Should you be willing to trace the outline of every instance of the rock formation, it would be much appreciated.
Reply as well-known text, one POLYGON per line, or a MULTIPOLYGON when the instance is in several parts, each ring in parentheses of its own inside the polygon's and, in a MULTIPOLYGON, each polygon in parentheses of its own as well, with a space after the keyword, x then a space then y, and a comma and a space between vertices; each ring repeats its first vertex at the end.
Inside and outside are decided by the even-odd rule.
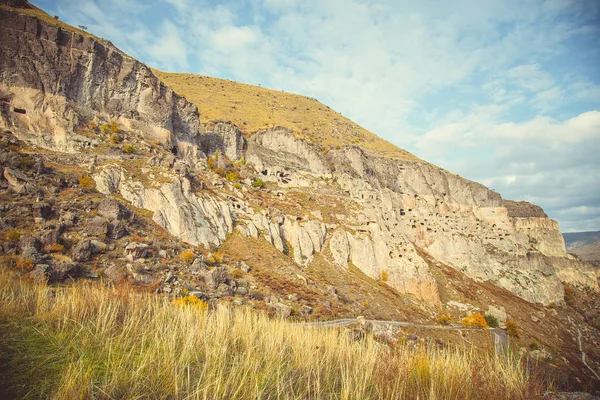
MULTIPOLYGON (((107 195, 120 195, 133 206, 153 212, 153 221, 188 244, 217 248, 236 230, 251 238, 263 238, 302 267, 310 265, 317 253, 344 271, 353 265, 370 278, 383 281, 394 289, 437 305, 441 303, 437 283, 430 270, 430 259, 449 266, 479 282, 490 281, 529 301, 546 304, 563 302, 562 282, 598 290, 597 272, 567 254, 556 222, 549 220, 538 206, 506 201, 492 190, 420 160, 391 156, 351 144, 324 152, 283 127, 268 128, 252 134, 247 140, 237 126, 222 121, 201 123, 198 108, 164 84, 145 65, 122 53, 108 42, 53 25, 20 13, 0 8, 0 90, 3 103, 0 125, 31 144, 58 152, 100 155, 86 162, 98 191, 107 195), (103 139, 88 132, 98 125, 116 128, 114 143, 121 141, 120 134, 144 149, 143 155, 128 155, 134 148, 119 153, 103 139), (208 190, 202 185, 216 176, 206 169, 224 170, 237 161, 248 178, 235 186, 227 180, 214 181, 208 190), (304 203, 285 204, 285 196, 310 192, 310 198, 304 203), (252 194, 251 182, 260 179, 272 186, 261 194, 252 194), (216 169, 208 163, 218 161, 216 169)), ((101 209, 102 216, 113 215, 110 227, 104 219, 94 226, 98 234, 121 235, 117 226, 120 210, 108 204, 101 209)), ((29 188, 14 170, 6 167, 3 175, 15 191, 25 191, 29 188)), ((73 257, 89 260, 94 248, 89 240, 80 242, 73 257)), ((128 250, 132 258, 142 258, 140 246, 128 250)))

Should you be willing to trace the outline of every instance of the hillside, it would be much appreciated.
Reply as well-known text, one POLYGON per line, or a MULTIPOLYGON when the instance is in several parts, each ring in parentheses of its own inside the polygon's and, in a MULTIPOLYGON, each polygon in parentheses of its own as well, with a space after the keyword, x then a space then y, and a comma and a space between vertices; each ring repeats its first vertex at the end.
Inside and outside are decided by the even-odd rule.
POLYGON ((355 145, 383 156, 414 161, 420 160, 406 151, 380 138, 313 98, 207 76, 165 72, 153 70, 157 77, 179 94, 198 106, 203 120, 223 120, 230 121, 238 126, 245 132, 251 133, 271 127, 283 126, 291 130, 293 135, 325 151, 347 145, 355 145))
MULTIPOLYGON (((519 386, 517 398, 542 393, 538 383, 556 388, 589 390, 600 389, 594 370, 600 369, 600 301, 597 268, 568 254, 558 226, 537 205, 504 200, 498 193, 421 160, 379 138, 312 99, 244 84, 185 74, 168 74, 153 70, 105 41, 66 25, 21 0, 0 0, 0 221, 0 295, 5 301, 0 315, 0 360, 0 370, 16 393, 30 386, 52 385, 52 377, 63 376, 63 386, 52 392, 75 396, 78 387, 113 397, 232 397, 234 369, 222 369, 226 390, 198 380, 204 374, 200 361, 164 355, 202 348, 207 358, 228 349, 185 339, 187 329, 213 329, 194 322, 207 317, 223 328, 230 312, 242 321, 224 341, 231 341, 224 368, 249 355, 250 344, 243 321, 254 320, 265 331, 287 332, 301 339, 297 331, 287 331, 286 324, 310 321, 352 320, 350 329, 340 328, 315 355, 318 366, 295 376, 291 368, 273 372, 286 382, 251 377, 244 396, 299 393, 298 397, 351 397, 338 380, 340 359, 316 356, 377 348, 364 377, 366 397, 408 397, 433 392, 435 359, 468 360, 460 379, 488 381, 501 372, 485 358, 495 351, 518 383, 540 372, 531 386, 519 386), (74 335, 86 351, 68 358, 81 369, 65 371, 64 357, 54 358, 42 376, 17 377, 6 364, 32 370, 43 361, 26 339, 64 351, 63 339, 74 335), (417 349, 424 349, 425 381, 389 378, 407 370, 389 370, 376 360, 383 354, 406 353, 410 364, 417 349), (143 380, 129 393, 126 370, 149 372, 146 359, 174 362, 167 382, 143 380), (99 337, 111 341, 116 360, 93 350, 99 337), (329 384, 303 393, 294 379, 318 379, 329 384), (484 313, 498 331, 471 329, 477 317, 481 327, 484 313), (145 329, 174 347, 167 349, 138 333, 145 329), (129 360, 121 357, 145 342, 150 348, 129 360), (502 344, 509 334, 508 352, 523 359, 506 357, 502 344), (192 312, 173 311, 173 305, 191 306, 192 312), (155 311, 140 314, 138 305, 155 311), (269 317, 282 320, 270 325, 269 317)), ((298 348, 311 349, 313 345, 279 343, 285 365, 296 365, 298 348)), ((460 392, 455 397, 478 397, 472 387, 460 392)), ((254 365, 280 363, 271 355, 254 365)))
POLYGON ((594 232, 583 232, 565 233, 563 234, 565 241, 567 251, 576 255, 583 260, 590 261, 600 261, 600 231, 594 232))

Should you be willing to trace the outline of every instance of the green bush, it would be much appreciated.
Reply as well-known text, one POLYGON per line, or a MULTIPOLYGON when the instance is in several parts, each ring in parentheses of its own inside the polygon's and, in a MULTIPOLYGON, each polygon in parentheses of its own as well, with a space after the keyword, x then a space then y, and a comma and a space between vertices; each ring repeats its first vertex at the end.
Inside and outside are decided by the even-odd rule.
POLYGON ((124 146, 122 150, 123 150, 123 152, 130 154, 135 152, 135 148, 132 145, 128 144, 124 146))
POLYGON ((497 319, 497 318, 492 315, 488 314, 485 314, 484 317, 487 323, 490 328, 497 328, 499 327, 499 323, 497 319))
POLYGON ((252 183, 252 186, 255 188, 261 188, 265 187, 265 183, 262 179, 258 178, 252 183))

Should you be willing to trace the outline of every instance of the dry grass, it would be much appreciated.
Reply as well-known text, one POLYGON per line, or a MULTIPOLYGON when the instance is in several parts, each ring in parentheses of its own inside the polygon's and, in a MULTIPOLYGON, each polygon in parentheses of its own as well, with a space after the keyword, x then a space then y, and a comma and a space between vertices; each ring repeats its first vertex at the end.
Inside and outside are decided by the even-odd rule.
POLYGON ((376 151, 380 155, 401 159, 418 160, 415 156, 376 136, 323 104, 312 98, 233 81, 192 74, 170 73, 152 70, 160 79, 178 93, 197 105, 203 121, 220 119, 231 121, 247 132, 251 133, 272 126, 283 126, 293 131, 295 136, 326 149, 355 144, 365 149, 376 151))
POLYGON ((379 344, 371 336, 357 342, 342 330, 308 328, 269 318, 252 310, 221 307, 207 313, 202 307, 174 305, 167 298, 86 284, 57 289, 20 282, 3 270, 0 274, 0 382, 0 396, 63 398, 243 399, 354 399, 419 398, 455 399, 476 398, 534 398, 540 394, 540 389, 518 360, 467 351, 424 348, 413 350, 404 345, 390 346, 379 344))

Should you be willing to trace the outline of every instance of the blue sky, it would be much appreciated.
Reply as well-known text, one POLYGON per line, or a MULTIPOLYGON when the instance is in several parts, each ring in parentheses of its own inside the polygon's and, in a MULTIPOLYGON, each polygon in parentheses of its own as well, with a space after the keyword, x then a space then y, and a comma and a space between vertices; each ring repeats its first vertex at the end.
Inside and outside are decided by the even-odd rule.
POLYGON ((199 73, 312 96, 389 141, 445 169, 480 182, 501 193, 504 198, 530 201, 542 206, 551 218, 558 220, 562 231, 600 230, 600 0, 399 1, 257 0, 234 1, 182 0, 32 0, 39 7, 73 25, 86 25, 92 33, 110 40, 122 50, 152 66, 166 71, 199 73))

